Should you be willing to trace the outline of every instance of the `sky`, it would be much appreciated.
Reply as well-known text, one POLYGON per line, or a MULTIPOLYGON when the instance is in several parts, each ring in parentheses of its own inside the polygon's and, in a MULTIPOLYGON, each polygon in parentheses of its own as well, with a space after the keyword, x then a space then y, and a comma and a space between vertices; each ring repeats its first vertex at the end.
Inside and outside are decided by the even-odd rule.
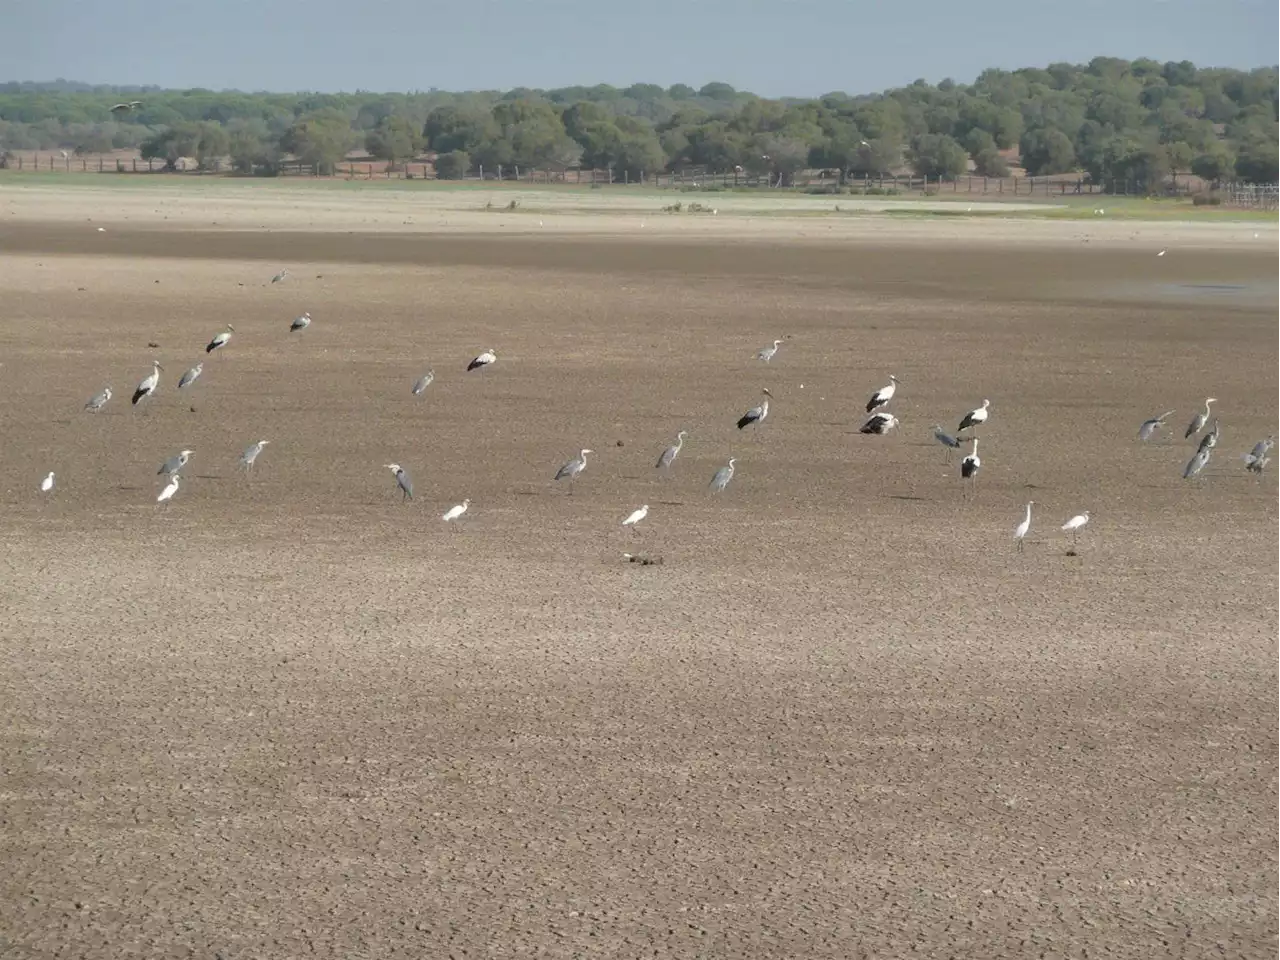
POLYGON ((91 83, 159 85, 163 87, 295 91, 551 88, 579 84, 686 83, 696 87, 716 79, 765 96, 814 96, 840 90, 856 95, 907 84, 918 78, 970 82, 987 67, 1043 66, 1056 61, 1085 62, 1098 55, 1192 61, 1201 66, 1275 66, 1280 18, 1276 0, 1100 0, 975 4, 944 0, 623 0, 197 0, 0 0, 0 80, 76 80, 91 83))

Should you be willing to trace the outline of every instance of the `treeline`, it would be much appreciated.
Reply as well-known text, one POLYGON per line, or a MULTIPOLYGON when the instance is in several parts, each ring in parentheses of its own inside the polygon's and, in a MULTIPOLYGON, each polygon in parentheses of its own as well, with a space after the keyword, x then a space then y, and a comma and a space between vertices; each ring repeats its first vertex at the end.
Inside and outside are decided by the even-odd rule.
POLYGON ((1198 69, 1193 63, 1096 58, 1088 64, 985 71, 972 85, 921 82, 875 95, 830 94, 811 100, 760 98, 722 83, 664 88, 649 84, 459 93, 355 94, 282 94, 88 87, 80 84, 0 84, 0 150, 65 148, 84 154, 134 146, 149 158, 193 157, 202 164, 225 156, 244 173, 272 174, 286 156, 327 168, 361 146, 373 157, 395 163, 433 152, 439 177, 459 177, 476 168, 611 167, 619 177, 692 166, 770 175, 783 184, 800 169, 827 168, 845 175, 892 173, 909 167, 916 175, 950 178, 972 169, 981 175, 1004 176, 1012 156, 1033 176, 1081 171, 1096 182, 1119 179, 1155 187, 1170 177, 1192 172, 1208 180, 1277 181, 1277 69, 1198 69), (136 109, 112 113, 113 105, 139 99, 136 109))

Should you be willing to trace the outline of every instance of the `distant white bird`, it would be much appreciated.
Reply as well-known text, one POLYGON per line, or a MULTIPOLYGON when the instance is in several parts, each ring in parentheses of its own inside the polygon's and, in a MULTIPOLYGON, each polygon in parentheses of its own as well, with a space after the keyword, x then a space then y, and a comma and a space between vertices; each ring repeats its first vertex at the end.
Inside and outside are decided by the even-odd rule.
POLYGON ((248 473, 252 472, 256 460, 270 441, 264 439, 252 444, 244 450, 240 459, 240 464, 248 473))
POLYGON ((769 409, 769 402, 772 395, 768 388, 764 388, 762 392, 763 396, 761 403, 747 411, 737 422, 737 427, 741 430, 752 424, 758 424, 768 417, 769 409))
POLYGON ((420 396, 434 380, 434 370, 429 370, 414 383, 411 391, 414 396, 420 396))
POLYGON ((719 468, 715 473, 709 485, 709 488, 713 494, 721 493, 728 485, 733 478, 735 471, 736 458, 731 457, 726 466, 719 468))
POLYGON ((385 465, 388 469, 392 470, 395 475, 397 483, 402 492, 402 501, 407 500, 411 500, 413 492, 412 481, 406 471, 397 462, 385 465))
POLYGON ((110 108, 110 111, 115 114, 129 113, 142 106, 142 101, 133 101, 117 103, 110 108))
POLYGON ((1210 405, 1218 399, 1210 397, 1205 400, 1205 410, 1197 413, 1190 422, 1184 434, 1184 439, 1189 439, 1203 428, 1210 414, 1210 405))
POLYGON ((1156 430, 1166 425, 1166 421, 1175 411, 1169 410, 1157 416, 1144 421, 1140 427, 1138 436, 1141 441, 1147 441, 1154 434, 1156 430))
POLYGON ((772 345, 761 349, 756 356, 757 359, 767 363, 772 360, 777 353, 782 340, 774 340, 772 345))
POLYGON ((293 320, 290 326, 290 332, 297 332, 305 329, 311 324, 311 317, 309 312, 305 312, 293 320))
POLYGON ((167 475, 171 476, 177 474, 186 466, 194 452, 193 450, 185 449, 178 454, 171 457, 164 461, 158 470, 156 475, 167 475))
POLYGON ((277 274, 273 276, 270 282, 273 284, 283 281, 288 275, 287 269, 281 269, 277 274))
POLYGON ((669 468, 680 453, 685 439, 687 435, 687 431, 682 430, 678 432, 676 443, 666 448, 659 457, 655 465, 657 469, 665 470, 669 468))
POLYGON ((109 385, 86 402, 84 409, 92 413, 96 413, 100 411, 112 397, 112 391, 109 385))
POLYGON ((153 394, 158 386, 159 380, 159 373, 163 368, 156 359, 153 363, 153 369, 152 373, 139 382, 133 395, 131 403, 136 406, 140 400, 153 394))
POLYGON ((628 515, 626 519, 622 522, 622 526, 631 526, 634 530, 638 524, 647 517, 649 511, 649 507, 646 503, 628 515))
POLYGON ((180 474, 174 473, 170 478, 169 482, 162 490, 157 498, 157 503, 165 502, 173 497, 179 489, 181 478, 180 474))
POLYGON ((231 338, 234 328, 231 324, 227 324, 226 329, 213 337, 206 347, 206 353, 210 353, 226 345, 231 338))
POLYGON ((899 419, 891 413, 882 410, 872 414, 860 428, 859 433, 866 434, 884 435, 899 425, 899 419))
POLYGON ((569 479, 569 491, 571 496, 574 488, 574 480, 585 470, 587 463, 587 454, 592 453, 591 449, 585 448, 580 451, 579 456, 565 463, 557 472, 554 478, 557 481, 564 479, 569 479))
POLYGON ((1167 254, 1167 250, 1162 250, 1158 252, 1157 257, 1163 257, 1167 254))
POLYGON ((485 367, 492 364, 496 361, 496 353, 492 348, 483 352, 470 361, 467 367, 467 371, 471 371, 485 367))
POLYGON ((878 408, 886 405, 893 397, 896 392, 897 386, 899 382, 895 375, 890 375, 888 384, 877 391, 872 396, 868 401, 866 405, 866 412, 870 413, 874 411, 878 408))
POLYGON ((177 384, 179 389, 184 388, 192 383, 201 376, 203 368, 203 364, 199 363, 184 373, 177 384))
POLYGON ((958 432, 962 432, 966 430, 986 422, 989 416, 990 399, 984 399, 981 406, 970 411, 962 418, 959 425, 958 432))
POLYGON ((1073 547, 1078 538, 1079 530, 1088 524, 1090 518, 1089 511, 1084 511, 1081 514, 1074 516, 1061 526, 1061 530, 1072 533, 1073 541, 1073 547))
POLYGON ((462 503, 456 505, 450 508, 441 518, 446 522, 450 522, 459 518, 469 510, 470 499, 465 499, 462 503))
POLYGON ((52 491, 55 485, 55 473, 51 471, 41 482, 40 487, 41 491, 46 493, 52 491))
POLYGON ((1015 527, 1014 535, 1017 545, 1017 551, 1022 552, 1024 545, 1024 540, 1030 528, 1031 522, 1033 500, 1027 503, 1025 519, 1015 527))

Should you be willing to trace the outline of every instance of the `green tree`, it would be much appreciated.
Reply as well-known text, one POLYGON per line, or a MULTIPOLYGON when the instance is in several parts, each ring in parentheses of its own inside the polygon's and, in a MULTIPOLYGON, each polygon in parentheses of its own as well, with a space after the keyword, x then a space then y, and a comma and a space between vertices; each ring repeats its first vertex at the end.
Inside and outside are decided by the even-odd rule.
POLYGON ((458 180, 464 178, 472 167, 471 159, 465 151, 456 150, 438 155, 434 164, 437 178, 447 180, 458 180))
POLYGON ((968 163, 968 156, 963 146, 949 136, 937 134, 925 134, 916 138, 912 145, 909 156, 912 169, 918 175, 934 178, 953 179, 966 171, 968 163))
POLYGON ((1275 140, 1255 139, 1241 144, 1235 167, 1237 176, 1246 181, 1256 183, 1276 183, 1278 165, 1280 165, 1280 154, 1275 140))
POLYGON ((1236 156, 1229 145, 1224 142, 1216 142, 1194 158, 1191 164, 1191 172, 1207 181, 1216 182, 1228 179, 1235 173, 1236 156))
POLYGON ((1043 128, 1029 131, 1023 135, 1020 145, 1021 164, 1031 176, 1040 176, 1069 172, 1077 167, 1075 152, 1071 139, 1060 130, 1043 128))
POLYGON ((365 149, 374 157, 396 165, 417 155, 422 150, 422 139, 418 127, 406 118, 397 116, 383 118, 365 137, 365 149))
POLYGON ((982 150, 972 155, 976 173, 982 176, 1000 178, 1009 176, 1010 168, 1003 155, 994 148, 982 150))
POLYGON ((350 124, 345 114, 335 108, 324 108, 300 117, 281 137, 280 146, 285 152, 293 154, 299 161, 332 172, 338 162, 343 160, 354 139, 350 124))
POLYGON ((224 128, 214 123, 205 122, 197 123, 184 122, 169 127, 155 134, 140 145, 140 153, 144 159, 163 159, 168 170, 176 169, 178 159, 192 156, 202 168, 210 165, 212 161, 228 152, 229 138, 224 128))
POLYGON ((497 137, 479 145, 473 155, 476 161, 487 167, 507 164, 530 169, 549 166, 571 165, 580 159, 583 150, 568 136, 559 114, 552 105, 544 101, 528 99, 519 99, 499 103, 493 108, 492 115, 497 128, 497 137))

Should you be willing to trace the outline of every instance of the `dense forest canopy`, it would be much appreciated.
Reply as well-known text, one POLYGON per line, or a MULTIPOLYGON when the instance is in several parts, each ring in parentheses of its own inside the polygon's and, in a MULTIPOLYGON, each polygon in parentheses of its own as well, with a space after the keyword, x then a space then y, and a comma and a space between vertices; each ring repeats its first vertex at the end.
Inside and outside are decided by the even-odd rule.
POLYGON ((828 94, 815 99, 765 99, 718 82, 695 89, 685 85, 580 86, 549 90, 390 93, 290 94, 95 86, 69 82, 0 84, 0 151, 66 149, 83 154, 138 147, 145 157, 194 157, 202 163, 226 155, 243 172, 272 173, 285 155, 328 166, 356 147, 395 163, 432 151, 439 176, 461 176, 473 168, 588 166, 632 174, 692 166, 770 174, 782 182, 803 168, 827 168, 845 175, 888 173, 905 167, 932 177, 952 178, 972 168, 982 175, 1003 176, 1013 155, 1032 176, 1079 171, 1097 181, 1121 178, 1151 185, 1191 172, 1210 180, 1277 181, 1277 67, 1242 70, 1196 67, 1193 63, 1099 57, 1087 64, 986 71, 971 84, 923 82, 873 95, 828 94), (111 109, 128 101, 141 101, 134 109, 111 109))

